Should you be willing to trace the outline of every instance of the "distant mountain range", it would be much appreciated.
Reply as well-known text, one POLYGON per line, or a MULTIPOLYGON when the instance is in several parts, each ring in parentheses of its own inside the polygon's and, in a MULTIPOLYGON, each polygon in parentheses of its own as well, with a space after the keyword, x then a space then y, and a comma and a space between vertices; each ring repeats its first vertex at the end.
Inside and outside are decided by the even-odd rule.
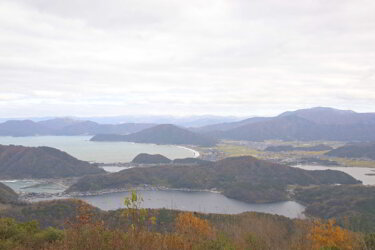
POLYGON ((319 107, 317 108, 299 110, 291 112, 287 112, 275 117, 260 117, 247 119, 239 122, 218 124, 194 129, 194 131, 221 139, 260 141, 273 139, 288 140, 321 140, 344 141, 375 141, 375 113, 358 113, 350 111, 319 107))
MULTIPOLYGON (((98 116, 94 117, 79 117, 57 118, 59 119, 63 119, 83 121, 90 121, 101 124, 122 124, 127 123, 150 124, 173 124, 184 127, 197 127, 206 126, 212 124, 227 122, 234 122, 243 119, 238 117, 232 116, 201 115, 183 116, 159 115, 125 115, 121 116, 114 116, 102 117, 98 116)), ((30 120, 36 122, 51 120, 55 119, 57 117, 32 117, 28 118, 0 118, 0 122, 4 122, 10 120, 30 120)))
POLYGON ((162 115, 126 115, 124 116, 100 117, 92 117, 78 118, 81 120, 88 120, 96 122, 102 124, 110 124, 133 123, 140 123, 163 124, 174 124, 178 126, 187 127, 197 127, 206 126, 212 124, 227 122, 234 122, 242 119, 234 116, 226 116, 204 115, 180 116, 162 115))
POLYGON ((315 108, 307 109, 303 109, 295 111, 290 111, 282 113, 279 117, 293 116, 297 116, 313 122, 317 124, 326 125, 345 125, 364 124, 368 124, 375 125, 375 113, 357 113, 353 111, 349 110, 342 110, 324 107, 317 107, 315 108))
POLYGON ((127 135, 105 134, 95 136, 90 140, 95 141, 126 141, 140 143, 170 144, 179 145, 187 145, 210 146, 214 146, 217 142, 216 140, 206 136, 192 132, 187 129, 181 128, 174 125, 168 124, 162 124, 164 125, 159 125, 134 133, 127 135))
POLYGON ((254 118, 249 118, 247 119, 234 122, 230 122, 214 124, 195 128, 189 128, 193 131, 202 133, 216 131, 225 131, 233 129, 247 125, 270 120, 273 118, 271 117, 252 117, 254 118))
MULTIPOLYGON (((279 139, 280 140, 300 140, 304 141, 319 140, 344 141, 375 141, 375 113, 358 113, 348 110, 340 110, 331 108, 317 107, 319 108, 304 109, 286 112, 274 117, 255 117, 233 122, 234 118, 227 118, 211 116, 198 117, 195 121, 191 116, 190 118, 193 123, 189 123, 189 118, 183 122, 183 118, 176 119, 174 125, 163 125, 152 123, 136 123, 106 124, 101 124, 93 121, 64 118, 58 118, 35 122, 30 120, 19 120, 7 121, 0 124, 0 136, 22 136, 45 135, 99 135, 93 140, 107 140, 114 141, 118 140, 164 144, 171 144, 215 145, 213 138, 220 139, 258 141, 279 139), (212 124, 215 120, 220 121, 232 121, 222 123, 212 124), (207 124, 211 125, 198 127, 198 124, 207 124), (188 127, 190 132, 184 130, 188 127), (185 127, 181 128, 181 122, 185 127)), ((164 121, 159 117, 159 121, 164 121)))
POLYGON ((64 135, 68 136, 83 135, 92 135, 105 133, 126 134, 133 133, 156 125, 154 124, 140 124, 136 123, 112 124, 99 124, 95 122, 89 121, 76 120, 67 118, 57 118, 54 119, 36 122, 29 120, 11 120, 0 124, 0 136, 24 136, 47 135, 64 135))
POLYGON ((0 145, 0 179, 48 178, 57 178, 81 176, 91 174, 98 174, 103 173, 105 171, 87 162, 79 160, 62 151, 48 147, 39 147, 7 146, 0 145))

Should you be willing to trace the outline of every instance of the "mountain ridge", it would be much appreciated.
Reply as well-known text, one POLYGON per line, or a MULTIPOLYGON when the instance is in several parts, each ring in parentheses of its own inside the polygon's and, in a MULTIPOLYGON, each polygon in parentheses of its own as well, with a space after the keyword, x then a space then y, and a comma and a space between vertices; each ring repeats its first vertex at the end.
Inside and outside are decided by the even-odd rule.
POLYGON ((171 124, 163 124, 148 128, 141 131, 127 135, 96 135, 90 140, 95 141, 126 141, 138 143, 149 143, 162 144, 185 145, 212 146, 218 142, 216 140, 211 138, 176 126, 171 124))
MULTIPOLYGON (((246 120, 235 124, 245 124, 238 127, 225 130, 208 130, 202 127, 203 134, 210 135, 219 139, 239 140, 260 141, 273 139, 286 140, 303 140, 301 141, 316 140, 347 141, 375 141, 375 113, 357 113, 353 111, 340 110, 329 108, 320 107, 316 108, 306 109, 285 112, 277 116, 270 118, 258 119, 257 121, 246 124, 246 120)), ((210 127, 215 129, 215 126, 210 127)))
POLYGON ((109 124, 100 124, 92 121, 82 120, 76 120, 69 118, 57 118, 43 121, 35 122, 31 120, 10 120, 0 124, 0 136, 26 136, 49 135, 65 136, 88 135, 93 135, 101 133, 108 133, 127 134, 136 132, 156 125, 155 124, 137 123, 109 124))

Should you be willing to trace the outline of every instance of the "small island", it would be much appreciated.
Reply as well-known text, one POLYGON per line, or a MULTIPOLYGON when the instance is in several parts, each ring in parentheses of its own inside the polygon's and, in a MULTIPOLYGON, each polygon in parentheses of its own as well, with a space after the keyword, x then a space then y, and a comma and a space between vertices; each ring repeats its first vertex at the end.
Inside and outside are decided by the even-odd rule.
POLYGON ((171 160, 164 156, 160 154, 155 154, 153 155, 151 154, 142 153, 138 155, 131 161, 131 163, 136 164, 167 164, 172 162, 171 160))

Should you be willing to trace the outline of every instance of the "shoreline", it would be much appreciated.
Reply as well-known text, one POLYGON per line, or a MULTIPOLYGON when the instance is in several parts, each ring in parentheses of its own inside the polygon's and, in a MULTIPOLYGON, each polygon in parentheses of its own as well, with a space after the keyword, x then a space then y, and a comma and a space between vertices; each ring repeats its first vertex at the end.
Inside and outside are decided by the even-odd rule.
MULTIPOLYGON (((221 192, 217 190, 213 189, 198 189, 176 188, 169 188, 161 186, 159 187, 144 187, 128 188, 110 189, 98 191, 90 192, 76 192, 66 193, 48 194, 40 193, 26 194, 20 195, 19 201, 29 204, 40 202, 46 202, 54 200, 71 199, 76 199, 85 201, 85 198, 102 195, 127 192, 128 193, 123 195, 123 198, 129 197, 130 192, 133 190, 142 192, 143 191, 170 191, 193 192, 200 192, 213 193, 222 195, 228 199, 245 204, 250 206, 265 205, 276 205, 280 203, 287 202, 293 202, 299 204, 304 208, 298 214, 294 215, 288 215, 286 210, 286 214, 279 214, 274 210, 268 211, 267 209, 258 211, 253 207, 240 212, 218 212, 225 214, 232 214, 248 212, 254 212, 272 214, 277 214, 288 217, 293 218, 298 218, 307 216, 304 213, 307 207, 293 199, 279 201, 265 202, 267 203, 259 202, 248 202, 232 198, 226 196, 221 192)), ((219 213, 217 212, 204 211, 196 210, 188 210, 181 208, 176 210, 187 211, 197 211, 207 213, 219 213)), ((116 210, 119 208, 106 209, 101 208, 97 204, 92 206, 94 206, 100 209, 105 210, 116 210)), ((138 194, 142 197, 141 193, 138 194)))
MULTIPOLYGON (((136 167, 137 164, 136 164, 129 162, 120 162, 108 163, 96 162, 92 162, 93 164, 97 164, 100 168, 107 167, 126 167, 131 168, 136 167)), ((175 146, 179 148, 184 149, 188 151, 193 152, 194 156, 191 158, 199 158, 201 155, 202 154, 198 151, 187 146, 175 145, 168 145, 171 146, 175 146)), ((183 158, 174 158, 177 159, 185 159, 183 158)), ((156 165, 154 164, 148 164, 151 165, 156 165)), ((158 144, 154 144, 152 145, 156 145, 158 144)), ((147 165, 146 163, 145 165, 147 165)))
POLYGON ((222 194, 220 191, 213 189, 212 190, 179 188, 155 187, 149 186, 151 187, 144 187, 126 188, 106 189, 98 191, 76 192, 67 193, 63 192, 55 193, 47 193, 23 192, 19 193, 20 200, 27 202, 37 202, 47 200, 76 198, 79 199, 80 197, 97 196, 116 193, 129 192, 134 191, 132 190, 139 191, 170 191, 193 192, 207 192, 211 193, 222 194), (41 198, 43 200, 37 200, 41 198))
POLYGON ((183 146, 176 144, 166 144, 148 143, 142 143, 126 141, 93 141, 89 140, 89 141, 94 142, 124 142, 134 144, 143 144, 147 145, 164 146, 173 146, 184 149, 190 151, 194 153, 194 157, 192 158, 198 158, 200 156, 200 152, 191 148, 187 146, 183 146))
POLYGON ((143 187, 127 188, 107 189, 102 190, 98 191, 76 192, 67 193, 67 195, 80 197, 85 196, 94 196, 106 194, 117 193, 125 192, 138 191, 172 191, 193 192, 205 192, 221 194, 222 192, 218 191, 214 189, 210 190, 211 189, 199 189, 179 188, 171 188, 160 186, 158 187, 150 186, 148 187, 143 187))
POLYGON ((200 156, 200 152, 191 148, 184 146, 175 145, 179 148, 185 149, 194 153, 194 157, 192 158, 198 158, 200 156))

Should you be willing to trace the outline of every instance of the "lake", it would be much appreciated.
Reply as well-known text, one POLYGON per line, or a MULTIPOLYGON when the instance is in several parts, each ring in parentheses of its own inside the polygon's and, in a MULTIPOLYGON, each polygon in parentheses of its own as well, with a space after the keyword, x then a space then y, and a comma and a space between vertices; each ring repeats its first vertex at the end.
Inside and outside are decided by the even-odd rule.
MULTIPOLYGON (((246 212, 258 212, 274 214, 285 216, 291 218, 304 218, 303 214, 305 207, 297 202, 291 201, 279 202, 263 204, 252 204, 243 202, 228 198, 221 194, 204 191, 187 191, 165 190, 146 190, 142 191, 137 191, 137 194, 144 199, 140 207, 147 208, 153 208, 157 209, 162 208, 187 211, 192 211, 206 213, 235 214, 246 212)), ((83 200, 90 204, 103 210, 115 210, 120 208, 124 208, 124 198, 129 196, 131 192, 118 192, 112 193, 89 196, 80 196, 75 198, 83 200)), ((50 200, 53 198, 35 198, 33 202, 50 200)), ((55 197, 58 199, 71 198, 73 197, 55 197)))
POLYGON ((330 166, 330 167, 325 166, 311 165, 296 165, 292 167, 295 167, 307 170, 325 170, 329 169, 332 170, 336 170, 344 172, 363 182, 364 185, 375 185, 375 168, 352 167, 334 167, 330 166))
POLYGON ((32 137, 0 137, 0 144, 5 145, 19 145, 35 147, 40 146, 48 146, 62 150, 79 159, 92 162, 108 163, 127 162, 132 161, 135 156, 141 153, 156 154, 161 154, 173 160, 178 158, 197 157, 198 153, 193 150, 179 146, 169 145, 143 144, 128 142, 94 142, 90 141, 91 136, 36 136, 32 137))
MULTIPOLYGON (((142 190, 136 192, 143 198, 142 207, 147 208, 161 208, 208 213, 235 214, 246 212, 260 212, 281 215, 292 218, 303 218, 304 206, 296 202, 292 201, 279 202, 263 204, 252 204, 243 202, 228 198, 221 194, 204 191, 187 191, 165 190, 142 190)), ((66 187, 57 184, 39 180, 7 180, 2 182, 13 189, 17 192, 21 192, 28 193, 28 192, 57 194, 63 192, 66 187)), ((129 196, 131 192, 118 192, 89 196, 83 196, 75 197, 103 210, 115 210, 120 208, 124 208, 124 198, 129 196)), ((66 196, 58 196, 60 197, 37 198, 33 198, 32 202, 56 199, 69 198, 73 198, 66 196)))
MULTIPOLYGON (((303 218, 303 212, 305 207, 296 202, 291 201, 263 204, 251 204, 227 198, 223 195, 218 193, 204 192, 181 191, 167 190, 155 190, 151 191, 136 191, 143 199, 142 206, 146 208, 163 208, 188 211, 193 211, 205 213, 236 214, 251 211, 282 215, 292 218, 303 218)), ((124 198, 129 197, 130 193, 128 192, 121 192, 117 193, 104 194, 96 196, 92 196, 78 197, 81 199, 91 204, 104 210, 111 210, 125 207, 124 206, 124 198)))

